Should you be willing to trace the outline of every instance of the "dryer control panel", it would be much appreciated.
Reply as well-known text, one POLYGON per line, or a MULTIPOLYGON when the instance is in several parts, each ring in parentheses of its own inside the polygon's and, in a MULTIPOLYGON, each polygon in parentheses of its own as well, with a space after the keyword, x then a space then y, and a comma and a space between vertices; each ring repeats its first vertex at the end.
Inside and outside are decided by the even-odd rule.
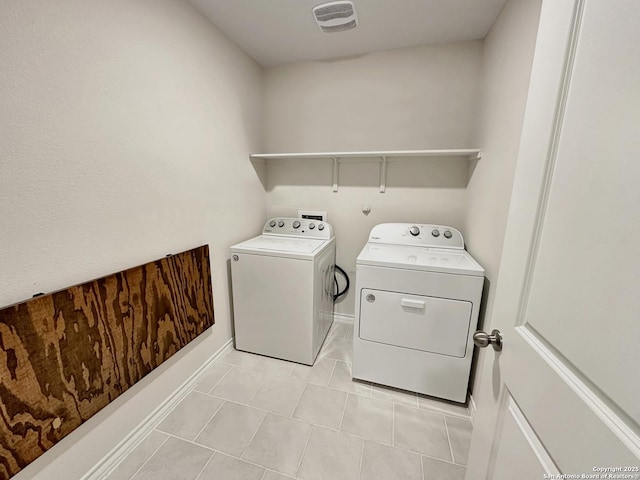
POLYGON ((325 222, 310 219, 294 218, 272 218, 266 222, 263 231, 263 235, 270 235, 289 236, 305 238, 310 238, 326 240, 333 238, 333 231, 331 225, 325 222))
POLYGON ((464 249, 464 241, 462 235, 457 229, 443 225, 425 224, 386 223, 377 225, 371 230, 368 241, 370 243, 431 247, 455 249, 464 249))

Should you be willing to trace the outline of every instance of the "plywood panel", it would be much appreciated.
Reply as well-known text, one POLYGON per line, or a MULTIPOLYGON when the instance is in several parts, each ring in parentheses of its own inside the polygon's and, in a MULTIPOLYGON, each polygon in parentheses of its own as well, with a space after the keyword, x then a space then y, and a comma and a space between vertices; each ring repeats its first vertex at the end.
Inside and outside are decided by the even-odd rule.
POLYGON ((0 313, 0 478, 10 478, 213 324, 214 316, 208 246, 203 246, 93 281, 5 308, 0 313))

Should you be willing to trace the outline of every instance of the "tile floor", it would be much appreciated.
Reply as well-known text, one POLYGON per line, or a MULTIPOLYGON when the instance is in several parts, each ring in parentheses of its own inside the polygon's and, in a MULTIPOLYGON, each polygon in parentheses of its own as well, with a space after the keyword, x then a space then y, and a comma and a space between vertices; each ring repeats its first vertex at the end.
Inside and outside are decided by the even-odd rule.
POLYGON ((174 410, 141 442, 109 476, 109 480, 208 480, 285 480, 289 479, 370 480, 463 480, 472 427, 467 408, 427 397, 351 380, 351 327, 344 324, 334 324, 315 366, 309 367, 233 350, 217 363, 174 410))

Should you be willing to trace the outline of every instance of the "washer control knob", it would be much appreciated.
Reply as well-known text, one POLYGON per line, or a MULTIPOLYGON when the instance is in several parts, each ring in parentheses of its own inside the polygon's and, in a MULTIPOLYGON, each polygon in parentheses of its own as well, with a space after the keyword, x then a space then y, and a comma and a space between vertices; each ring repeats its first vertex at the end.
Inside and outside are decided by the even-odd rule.
POLYGON ((280 220, 278 223, 278 227, 282 228, 284 225, 284 221, 280 220))
POLYGON ((432 233, 432 236, 437 237, 441 234, 440 233, 438 229, 433 229, 431 233, 432 233))
POLYGON ((310 223, 309 225, 309 229, 312 230, 315 228, 315 224, 314 223, 310 223))
POLYGON ((318 230, 322 231, 322 229, 323 231, 325 227, 324 224, 322 224, 322 223, 318 225, 318 230))
POLYGON ((274 227, 276 226, 276 222, 272 220, 269 225, 271 226, 269 227, 274 227))
POLYGON ((409 230, 410 234, 413 236, 418 236, 420 233, 420 229, 416 226, 412 226, 409 230))
POLYGON ((299 221, 295 220, 297 221, 294 221, 292 225, 294 229, 298 229, 300 226, 301 225, 299 221))
POLYGON ((452 236, 452 232, 448 230, 446 230, 443 234, 445 238, 450 239, 452 236))

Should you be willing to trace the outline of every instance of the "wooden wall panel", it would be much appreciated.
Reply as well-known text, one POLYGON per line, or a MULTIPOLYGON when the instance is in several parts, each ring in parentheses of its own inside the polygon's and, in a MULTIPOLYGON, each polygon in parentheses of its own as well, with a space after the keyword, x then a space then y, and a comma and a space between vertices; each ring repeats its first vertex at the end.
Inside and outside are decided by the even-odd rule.
POLYGON ((35 459, 213 324, 214 316, 208 246, 203 246, 93 281, 5 308, 0 311, 0 477, 7 480, 35 459))

